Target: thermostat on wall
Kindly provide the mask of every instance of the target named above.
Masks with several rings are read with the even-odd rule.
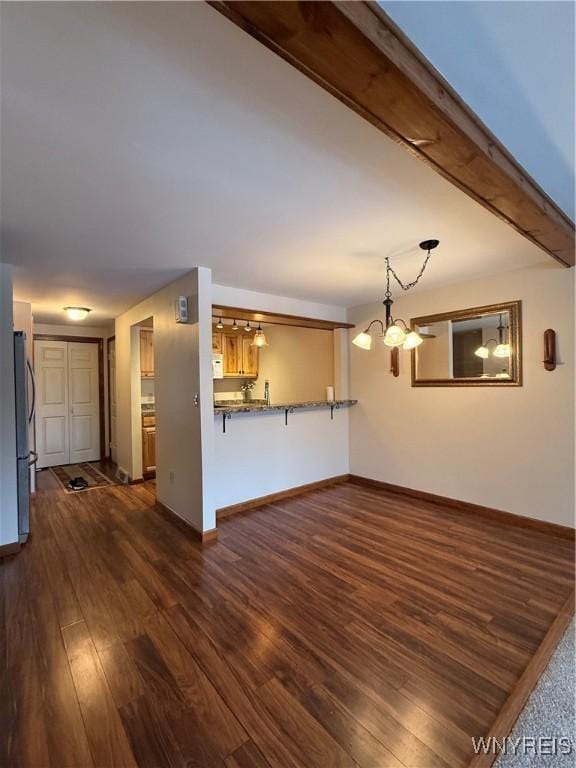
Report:
[[[188,311],[188,299],[184,296],[180,296],[175,302],[175,319],[177,323],[187,323],[189,318]]]

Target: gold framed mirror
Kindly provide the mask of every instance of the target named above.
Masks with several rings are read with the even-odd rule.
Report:
[[[411,327],[423,338],[423,342],[412,351],[412,386],[522,386],[521,311],[521,301],[509,302],[426,316],[411,319]]]

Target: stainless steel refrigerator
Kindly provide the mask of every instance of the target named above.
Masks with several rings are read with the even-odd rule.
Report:
[[[29,426],[34,416],[35,392],[33,372],[26,356],[26,337],[24,332],[18,330],[14,335],[15,402],[16,414],[17,486],[18,519],[19,541],[23,544],[27,539],[29,534],[30,480],[30,468],[37,460],[37,454],[29,448]],[[30,382],[31,397],[27,396]]]

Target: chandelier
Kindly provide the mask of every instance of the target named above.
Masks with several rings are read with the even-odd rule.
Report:
[[[503,323],[502,315],[499,315],[498,335],[498,339],[491,338],[475,350],[474,354],[479,357],[485,359],[489,358],[491,352],[495,357],[506,358],[511,357],[511,345],[509,341],[505,341],[504,333],[507,329],[509,335],[509,330]],[[493,344],[493,348],[489,345]]]
[[[422,337],[412,329],[400,318],[393,318],[392,313],[393,300],[390,285],[392,276],[403,291],[407,291],[417,285],[425,271],[432,252],[439,244],[439,239],[429,239],[420,243],[419,247],[428,252],[419,272],[414,280],[405,284],[390,265],[389,258],[386,256],[386,289],[384,303],[386,315],[384,324],[380,319],[372,320],[364,331],[360,332],[351,342],[361,349],[371,350],[372,340],[370,330],[373,325],[379,325],[381,330],[379,337],[383,339],[384,344],[389,347],[401,347],[408,350],[415,348],[423,342]]]

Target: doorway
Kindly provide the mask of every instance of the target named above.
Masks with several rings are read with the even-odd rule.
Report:
[[[156,478],[156,420],[155,379],[156,372],[153,317],[149,317],[132,327],[133,338],[132,353],[132,370],[137,379],[137,410],[136,417],[139,423],[140,429],[134,431],[133,449],[141,458],[141,474],[144,479],[149,480]]]
[[[110,460],[115,464],[117,463],[117,406],[116,383],[116,344],[115,337],[109,337],[107,344],[108,376],[109,440]]]
[[[103,342],[101,338],[34,335],[34,359],[37,389],[37,397],[35,423],[38,458],[38,469],[54,466],[100,460],[104,455],[104,398],[103,375]]]
[[[483,360],[474,353],[483,343],[483,332],[481,328],[455,332],[453,329],[453,374],[454,378],[479,378],[483,372]]]

